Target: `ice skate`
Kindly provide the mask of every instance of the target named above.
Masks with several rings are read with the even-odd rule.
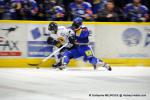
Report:
[[[58,62],[52,65],[53,70],[54,69],[59,68],[60,65],[61,67],[62,63],[60,62]]]
[[[64,70],[66,68],[66,64],[64,64],[60,66],[59,67],[60,70]]]
[[[101,66],[105,68],[109,71],[113,70],[112,69],[109,64],[105,63],[103,64],[105,65]]]

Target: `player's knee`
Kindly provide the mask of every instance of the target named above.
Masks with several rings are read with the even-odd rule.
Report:
[[[67,52],[64,52],[63,57],[66,57],[64,56],[69,57],[70,55],[70,54],[67,50]]]
[[[70,59],[70,54],[67,50],[66,52],[64,52],[62,59],[62,63],[64,64],[68,64]]]
[[[67,56],[63,56],[62,61],[63,64],[68,64],[70,60],[71,59]]]
[[[98,59],[94,57],[90,57],[89,59],[89,63],[94,64],[92,65],[96,65],[98,60]]]

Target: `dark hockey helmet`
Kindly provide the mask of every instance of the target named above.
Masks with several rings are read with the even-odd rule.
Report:
[[[58,27],[57,23],[54,22],[50,22],[49,26],[48,27],[49,32],[50,31],[54,31],[55,35],[57,33]]]
[[[78,17],[74,19],[73,22],[72,26],[70,26],[74,29],[78,29],[82,24],[83,19],[79,17]]]

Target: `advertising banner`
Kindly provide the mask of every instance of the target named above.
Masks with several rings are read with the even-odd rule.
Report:
[[[27,48],[26,50],[27,43],[27,39],[26,28],[24,24],[17,24],[13,23],[15,24],[3,23],[5,24],[0,24],[0,58],[8,58],[12,57],[10,58],[14,57],[12,58],[21,57],[26,57]]]
[[[47,24],[35,24],[37,25],[33,24],[29,24],[31,25],[28,25],[28,33],[27,31],[28,35],[28,57],[45,57],[49,55],[53,50],[53,48],[50,44],[49,46],[46,41],[48,37],[46,34],[49,34],[46,27],[47,27]]]
[[[100,25],[96,26],[96,47],[96,53],[99,57],[108,58],[150,58],[150,25],[124,25],[118,24],[120,25],[115,24],[113,25]]]

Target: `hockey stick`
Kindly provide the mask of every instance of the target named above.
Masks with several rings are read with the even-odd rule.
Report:
[[[90,45],[90,43],[74,43],[77,45]]]
[[[40,64],[41,64],[46,61],[58,52],[68,45],[68,43],[65,44],[60,48],[56,50],[48,56],[41,61],[40,63],[36,64],[29,64],[27,65],[34,66],[38,66],[36,68],[38,69]]]

